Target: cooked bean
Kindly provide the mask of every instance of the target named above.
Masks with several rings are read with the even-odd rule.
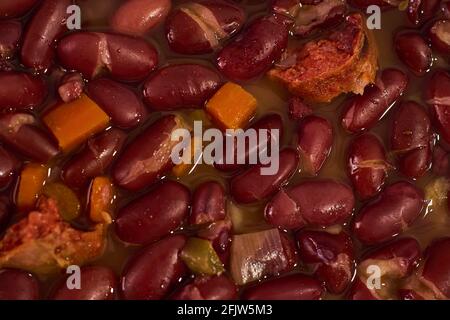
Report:
[[[22,34],[22,25],[20,22],[13,20],[8,20],[4,21],[0,21],[0,59],[9,59],[13,57],[16,52],[18,48],[20,39]]]
[[[218,276],[197,276],[196,278],[177,290],[170,298],[174,300],[233,300],[237,299],[237,287],[233,282],[224,275]]]
[[[412,71],[418,76],[422,75],[427,72],[431,68],[433,61],[433,57],[432,52],[430,48],[423,37],[418,33],[411,31],[396,34],[394,41],[395,47],[397,54],[402,62]]]
[[[61,99],[66,103],[71,102],[80,98],[83,93],[84,87],[84,81],[81,74],[74,72],[64,75],[61,80],[58,88],[58,92]]]
[[[179,228],[187,216],[190,202],[190,192],[185,186],[179,183],[171,181],[165,181],[154,189],[140,198],[133,201],[119,211],[115,224],[116,233],[120,239],[126,242],[136,244],[147,244],[160,239]]]
[[[433,47],[442,53],[448,55],[450,54],[450,20],[438,20],[430,27],[429,33]]]
[[[227,265],[229,260],[231,240],[232,227],[232,223],[230,219],[225,218],[225,220],[218,221],[211,224],[205,228],[201,229],[197,234],[199,238],[211,241],[214,249],[224,265]]]
[[[3,18],[8,18],[17,17],[23,15],[33,7],[39,0],[2,0],[0,3],[0,19]]]
[[[218,182],[212,181],[208,181],[197,187],[193,196],[192,211],[189,220],[191,224],[198,225],[215,222],[224,219],[226,215],[225,202],[226,198],[224,189]]]
[[[416,25],[421,25],[431,19],[436,14],[439,9],[440,4],[441,0],[414,0],[414,1],[408,1],[407,15],[410,22]]]
[[[427,249],[425,255],[425,262],[424,267],[422,272],[422,276],[439,290],[447,299],[450,298],[450,285],[448,281],[450,274],[450,238],[441,238],[430,245]]]
[[[444,14],[444,16],[448,19],[450,19],[450,1],[447,1],[442,3],[442,10]]]
[[[13,180],[15,175],[17,171],[20,166],[20,161],[10,152],[4,148],[0,144],[0,190],[1,190],[9,186]]]
[[[0,300],[39,300],[39,284],[37,279],[32,275],[24,271],[17,270],[11,269],[0,270]]]
[[[288,105],[289,115],[289,116],[291,120],[293,120],[297,121],[302,119],[310,115],[312,115],[313,112],[310,106],[304,102],[301,98],[295,97],[289,99]]]
[[[450,157],[449,150],[446,148],[441,144],[437,144],[433,149],[433,153],[432,170],[434,174],[442,176],[447,176],[450,172]]]

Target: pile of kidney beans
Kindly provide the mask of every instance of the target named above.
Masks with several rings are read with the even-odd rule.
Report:
[[[117,242],[139,246],[123,265],[112,269],[100,263],[82,267],[83,285],[81,290],[69,290],[62,275],[50,283],[22,270],[0,270],[0,299],[309,299],[332,298],[365,299],[450,299],[450,227],[448,238],[435,239],[425,248],[411,235],[402,235],[424,215],[430,200],[418,181],[430,173],[445,180],[450,174],[450,2],[435,0],[410,0],[405,13],[409,24],[392,35],[393,47],[402,64],[379,71],[377,82],[366,88],[364,94],[347,97],[336,114],[349,145],[341,164],[349,179],[339,181],[320,174],[333,148],[337,133],[330,121],[315,113],[315,108],[298,97],[291,97],[285,106],[276,114],[259,114],[251,128],[284,129],[287,120],[296,127],[295,139],[281,149],[279,173],[274,176],[261,176],[260,165],[215,165],[216,178],[191,186],[170,174],[171,164],[164,146],[164,138],[178,126],[175,114],[182,114],[195,107],[200,108],[227,80],[246,85],[258,81],[281,57],[292,40],[319,36],[343,20],[345,14],[375,4],[386,10],[396,10],[391,1],[375,0],[330,1],[324,0],[266,0],[264,8],[254,13],[250,8],[263,6],[258,1],[208,0],[173,1],[169,0],[148,0],[106,1],[108,27],[67,31],[67,7],[75,3],[71,0],[0,0],[0,236],[17,218],[13,195],[22,166],[31,161],[49,164],[57,174],[52,176],[80,194],[87,191],[93,177],[109,173],[118,189],[118,206],[111,232]],[[296,252],[293,266],[278,268],[275,276],[241,287],[235,286],[228,271],[219,276],[193,276],[179,256],[190,235],[211,241],[227,270],[233,231],[227,212],[226,200],[245,211],[246,205],[262,204],[266,229],[279,228],[283,235],[283,245]],[[49,105],[77,100],[84,92],[110,116],[112,127],[88,140],[83,147],[69,154],[62,154],[55,139],[40,121]],[[366,285],[366,268],[372,264],[381,266],[383,291],[372,291]],[[386,117],[389,122],[389,141],[384,141],[372,130]],[[420,99],[410,100],[404,94],[412,83],[420,83]],[[301,2],[314,17],[306,21],[293,10]],[[133,173],[133,168],[140,165],[143,158],[155,164],[143,173]],[[78,0],[83,15],[88,13],[89,3],[98,0]],[[164,56],[166,51],[177,54],[179,59],[168,63]],[[443,61],[447,70],[435,67],[436,57]],[[391,50],[391,46],[380,46],[380,50]],[[147,215],[148,207],[158,214]]]

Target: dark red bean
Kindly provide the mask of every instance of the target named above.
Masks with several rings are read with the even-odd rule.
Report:
[[[450,1],[446,1],[448,2],[443,2],[442,5],[442,10],[444,14],[444,16],[448,19],[450,19]]]
[[[433,153],[432,170],[434,174],[442,176],[447,176],[450,172],[450,155],[448,150],[441,145],[443,144],[437,144],[433,149]]]
[[[31,110],[41,105],[47,97],[48,91],[46,82],[40,77],[30,75],[25,73],[17,72],[0,72],[0,111],[17,110],[23,111],[24,110]]]
[[[112,29],[118,32],[135,35],[142,35],[153,29],[165,19],[171,8],[171,0],[129,0],[120,5],[114,14],[111,20],[111,25]]]
[[[10,199],[6,196],[0,196],[0,232],[1,234],[4,230],[3,229],[8,223],[11,217],[12,211],[12,207],[10,201]]]
[[[101,175],[104,174],[114,159],[122,148],[126,138],[126,134],[118,129],[113,128],[105,132],[88,140],[86,146],[77,154],[72,157],[64,166],[62,172],[62,177],[65,183],[71,187],[80,188],[87,184],[89,180]]]
[[[158,240],[179,228],[187,216],[190,202],[190,192],[185,186],[179,183],[171,181],[165,181],[147,194],[133,201],[119,211],[115,224],[116,233],[121,240],[129,243],[138,244],[147,244]]]
[[[193,196],[192,210],[189,221],[192,225],[198,225],[215,222],[224,219],[226,215],[225,201],[226,199],[225,192],[222,186],[218,182],[212,181],[208,181],[197,187]]]
[[[17,270],[11,269],[0,270],[0,300],[39,300],[39,283],[37,279],[32,275],[24,271]]]
[[[291,149],[285,149],[279,153],[278,169],[275,174],[264,175],[260,169],[275,165],[272,163],[269,165],[264,165],[258,164],[254,165],[244,172],[233,178],[230,183],[230,191],[236,202],[245,204],[252,203],[265,199],[269,197],[279,190],[296,171],[298,164],[298,157],[295,151]]]
[[[60,40],[57,49],[58,58],[62,65],[68,69],[73,69],[82,73],[86,78],[90,79],[95,77],[103,71],[108,71],[112,78],[116,80],[130,82],[143,80],[149,73],[155,69],[158,64],[158,54],[154,46],[142,39],[121,35],[104,33],[86,32],[76,32],[69,35]]]
[[[18,48],[22,33],[22,26],[20,22],[13,20],[7,20],[5,21],[0,21],[0,59],[9,59],[13,57],[16,52]]]
[[[448,299],[450,298],[450,284],[448,280],[450,277],[450,238],[441,238],[441,239],[434,241],[427,249],[425,253],[425,262],[422,273],[423,278],[428,281],[433,285]]]
[[[354,133],[372,128],[404,93],[408,84],[408,78],[405,73],[397,69],[384,69],[374,85],[366,87],[363,95],[355,95],[344,103],[343,108],[344,112],[342,118],[342,126],[348,131]]]
[[[72,72],[67,74],[62,77],[60,84],[58,88],[58,92],[61,99],[66,103],[76,100],[80,98],[83,92],[84,88],[84,81],[81,74],[76,72]]]
[[[202,108],[207,100],[218,90],[222,83],[220,76],[213,70],[205,66],[193,64],[181,64],[179,65],[172,65],[159,70],[150,77],[144,84],[144,101],[153,109],[162,111],[183,108]]]
[[[283,228],[290,229],[297,229],[306,225],[328,226],[345,222],[351,215],[353,211],[355,202],[354,196],[351,189],[347,185],[331,180],[317,180],[311,181],[303,182],[293,187],[282,189],[268,204],[265,209],[265,216],[267,221],[272,225]]]
[[[51,298],[54,300],[114,300],[117,294],[118,285],[116,276],[112,270],[106,267],[99,266],[81,267],[80,274],[80,288],[69,289],[67,285],[67,278],[68,276],[63,279],[54,290]]]
[[[233,282],[224,275],[219,276],[198,276],[194,279],[176,291],[170,298],[174,300],[237,300],[237,287]]]
[[[44,72],[49,69],[53,61],[54,55],[54,42],[63,32],[67,30],[66,21],[68,17],[67,8],[72,4],[72,0],[44,0],[37,11],[33,16],[27,27],[24,36],[21,52],[21,61],[26,67],[33,68],[38,71]]]
[[[359,240],[365,244],[370,245],[381,243],[390,239],[403,232],[419,217],[424,206],[424,195],[422,191],[413,185],[407,182],[398,182],[387,186],[378,197],[364,206],[357,215],[353,225],[353,233]]]
[[[328,291],[335,294],[340,294],[346,289],[351,282],[355,269],[353,246],[351,238],[345,233],[333,234],[321,231],[303,231],[298,233],[296,237],[298,242],[300,259],[305,263],[313,267],[314,273],[317,278],[325,283]]]
[[[288,105],[288,111],[290,119],[293,120],[297,121],[302,119],[310,115],[312,115],[313,112],[310,106],[305,103],[302,99],[297,97],[294,97],[289,100]]]
[[[122,275],[121,282],[121,287],[124,298],[128,300],[157,300],[162,298],[168,294],[171,289],[175,286],[179,279],[185,275],[187,270],[179,255],[186,242],[185,236],[179,235],[171,236],[144,248],[134,257],[128,263]]]
[[[130,190],[138,190],[150,185],[154,182],[166,171],[171,169],[174,165],[171,156],[173,149],[178,143],[178,141],[172,141],[171,136],[174,130],[181,129],[183,125],[182,121],[179,117],[172,115],[167,115],[156,121],[143,132],[133,141],[127,147],[114,166],[112,174],[117,185]]]
[[[259,76],[269,69],[275,61],[280,58],[287,45],[288,33],[286,27],[276,21],[274,18],[259,18],[251,24],[240,36],[236,38],[221,50],[217,58],[217,64],[220,71],[227,77],[235,81],[242,81],[251,79]]]
[[[0,117],[0,139],[6,144],[13,148],[27,157],[39,162],[46,163],[51,158],[57,155],[59,151],[56,141],[46,132],[36,126],[36,120],[32,115],[23,113],[17,113],[13,114],[8,114]]]
[[[0,19],[5,18],[9,18],[21,16],[31,9],[39,0],[2,0],[0,3]]]
[[[439,9],[441,0],[410,0],[408,3],[407,14],[409,21],[415,25],[420,25],[433,18]]]
[[[210,224],[208,227],[200,229],[198,233],[197,232],[197,237],[207,240],[211,241],[216,252],[224,265],[227,265],[229,260],[231,240],[232,226],[233,226],[231,220],[227,219],[219,221]]]
[[[391,145],[393,152],[397,154],[399,159],[398,164],[402,173],[411,178],[420,178],[431,166],[432,155],[431,146],[433,142],[433,138],[431,128],[431,123],[427,113],[424,108],[415,102],[404,102],[398,107],[395,112],[392,126]]]
[[[105,78],[90,81],[88,88],[88,94],[111,118],[113,124],[122,128],[133,128],[143,121],[144,121],[147,116],[147,111],[140,98],[129,88],[112,80]]]
[[[384,184],[389,166],[386,157],[385,149],[379,139],[375,136],[371,134],[363,134],[352,141],[348,150],[347,165],[348,174],[358,196],[362,199],[367,199],[376,195],[381,189]]]
[[[297,148],[302,160],[302,167],[307,174],[315,175],[319,172],[329,155],[333,144],[333,130],[330,122],[324,118],[316,116],[309,116],[300,122],[297,135],[298,140],[297,143]]]
[[[211,52],[218,47],[220,43],[239,31],[245,21],[245,13],[239,6],[231,2],[220,0],[199,0],[192,2],[184,3],[172,12],[166,23],[166,33],[170,48],[176,52],[186,54],[202,54]]]
[[[250,288],[246,289],[242,295],[242,299],[247,300],[319,300],[323,294],[323,290],[321,284],[313,278],[302,274],[294,274],[288,276],[267,281]]]
[[[430,27],[429,34],[433,47],[442,53],[448,55],[450,54],[450,20],[438,20]]]
[[[427,72],[431,68],[433,61],[433,57],[432,52],[430,48],[424,38],[418,33],[413,31],[397,33],[394,39],[394,44],[396,52],[401,61],[412,71],[417,75],[420,76]]]
[[[13,180],[16,173],[20,166],[20,161],[10,152],[4,148],[0,144],[0,190],[1,190],[9,186]]]

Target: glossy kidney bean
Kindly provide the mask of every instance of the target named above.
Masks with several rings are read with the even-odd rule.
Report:
[[[372,128],[383,116],[398,99],[402,96],[406,89],[408,84],[408,78],[405,73],[397,69],[390,68],[382,71],[375,84],[365,88],[363,95],[356,95],[346,101],[342,107],[344,111],[342,117],[342,125],[348,132],[355,133]]]
[[[433,18],[439,9],[441,0],[412,0],[408,2],[407,14],[409,21],[415,25],[420,25]]]
[[[20,161],[10,152],[0,145],[0,190],[5,188],[9,186],[13,180],[16,173],[20,166]]]
[[[189,221],[191,225],[199,225],[207,223],[210,223],[224,219],[226,215],[225,200],[226,202],[225,190],[218,182],[212,181],[207,181],[197,187],[193,195],[192,209]]]
[[[171,0],[129,0],[120,5],[112,17],[111,24],[112,29],[118,32],[135,35],[142,35],[153,29],[165,19],[172,7]]]
[[[0,139],[6,144],[33,160],[45,163],[51,158],[57,155],[59,151],[58,146],[54,139],[45,131],[37,127],[35,118],[32,115],[23,113],[16,113],[14,114],[7,114],[0,117]]]
[[[276,279],[270,280],[249,288],[244,291],[242,295],[242,299],[247,300],[319,300],[322,296],[324,290],[321,285],[320,282],[311,277],[300,274],[294,274],[288,276]]]
[[[179,183],[171,181],[165,181],[143,196],[133,201],[119,211],[115,224],[116,233],[121,240],[129,243],[138,244],[146,244],[160,239],[179,228],[187,216],[190,203],[190,192],[185,186]]]
[[[66,103],[73,101],[80,98],[83,92],[84,88],[84,81],[81,74],[76,72],[72,72],[67,74],[63,76],[61,80],[58,88],[58,92],[61,99]]]
[[[105,132],[88,140],[86,146],[77,154],[72,157],[64,166],[62,170],[62,178],[67,185],[77,188],[81,188],[91,179],[104,174],[114,159],[121,150],[126,138],[126,134],[118,129],[113,128]]]
[[[39,0],[2,0],[0,3],[0,19],[5,18],[9,18],[21,16],[31,9]]]
[[[307,174],[315,175],[320,171],[331,151],[333,143],[333,130],[330,122],[324,118],[316,116],[308,116],[300,122],[297,134],[297,149],[301,157],[302,163],[302,167]]]
[[[264,17],[256,20],[239,36],[232,41],[219,52],[217,59],[217,64],[220,71],[227,77],[235,81],[242,81],[251,79],[261,75],[271,67],[274,61],[278,60],[287,46],[288,34],[286,27],[279,23],[275,19]]]
[[[422,277],[436,287],[447,299],[450,298],[450,285],[448,280],[450,276],[450,238],[442,238],[433,242],[427,249],[425,253],[425,262],[422,273]]]
[[[18,48],[22,33],[22,25],[20,22],[13,20],[7,20],[5,21],[0,21],[0,58],[5,59],[10,59],[14,55]]]
[[[219,276],[196,276],[194,279],[175,291],[174,295],[171,295],[171,299],[176,300],[237,300],[237,287],[233,282],[224,275]]]
[[[232,227],[233,227],[231,220],[227,218],[213,223],[212,223],[205,228],[200,229],[198,233],[197,232],[197,237],[207,240],[211,241],[216,252],[223,264],[227,265],[229,260],[231,240]]]
[[[10,219],[11,215],[11,206],[10,199],[6,196],[0,196],[0,233],[3,232],[3,228],[6,226]]]
[[[432,154],[431,147],[433,139],[430,120],[427,113],[423,107],[413,101],[407,101],[398,106],[395,112],[392,126],[391,145],[393,152],[398,155],[398,164],[402,173],[411,178],[419,178],[431,167]]]
[[[429,31],[429,34],[433,47],[442,53],[448,55],[450,54],[450,20],[438,20],[432,25]]]
[[[353,211],[355,202],[354,196],[352,190],[347,185],[331,180],[317,180],[303,182],[295,186],[280,190],[268,204],[265,209],[265,216],[267,221],[272,225],[283,228],[290,229],[297,229],[307,225],[329,226],[335,224],[342,223],[350,217]]]
[[[50,299],[57,300],[112,300],[116,297],[118,288],[117,278],[113,271],[107,267],[97,266],[90,266],[81,268],[80,273],[80,289],[69,289],[67,285],[67,277],[64,277],[54,290]]]
[[[310,106],[304,102],[301,98],[295,97],[291,97],[288,103],[288,113],[291,120],[293,120],[297,121],[302,119],[310,115],[312,115],[313,112]]]
[[[346,233],[342,232],[338,234],[332,234],[322,231],[301,231],[296,236],[298,243],[300,259],[305,263],[309,265],[313,268],[315,276],[320,280],[324,282],[327,288],[330,293],[339,294],[343,292],[350,284],[355,270],[355,264],[352,240]]]
[[[423,37],[419,33],[412,31],[404,32],[395,34],[394,42],[395,50],[398,56],[403,63],[413,72],[417,75],[420,76],[427,72],[431,68],[433,61],[433,57],[432,52],[430,48]]]
[[[11,71],[0,72],[0,111],[17,110],[23,111],[24,110],[31,110],[41,105],[45,100],[48,93],[47,84],[41,77],[30,75],[26,73]]]
[[[437,70],[427,82],[425,86],[424,95],[424,99],[430,106],[431,113],[434,121],[434,124],[437,128],[442,138],[446,141],[450,143],[450,74],[443,70]]]
[[[447,176],[450,172],[450,157],[449,150],[448,150],[439,143],[433,149],[433,153],[432,170],[434,174],[441,176]]]
[[[385,182],[389,165],[387,161],[384,147],[378,138],[372,134],[367,133],[355,138],[350,144],[347,155],[347,172],[358,196],[362,199],[367,199],[376,195],[381,189]]]
[[[353,234],[363,243],[369,245],[377,244],[386,241],[403,232],[419,217],[424,206],[424,195],[422,191],[410,183],[401,181],[387,186],[378,197],[364,206],[357,215],[353,224]]]
[[[295,173],[298,165],[298,157],[295,151],[291,149],[285,149],[279,153],[278,169],[272,174],[264,175],[260,169],[269,167],[266,165],[257,164],[252,166],[247,170],[233,178],[230,183],[230,192],[236,202],[244,204],[253,203],[267,198],[277,192],[282,185],[286,183],[291,176]],[[268,166],[274,166],[273,162]]]
[[[138,190],[151,184],[157,180],[164,172],[174,166],[171,156],[173,147],[178,144],[178,141],[171,141],[172,131],[182,128],[182,120],[177,116],[171,115],[167,115],[156,121],[144,131],[133,141],[128,145],[114,166],[112,174],[117,185],[130,190]]]
[[[150,77],[144,84],[144,100],[152,109],[160,111],[177,109],[182,108],[202,108],[205,102],[218,90],[222,83],[220,76],[213,70],[205,66],[193,64],[182,64],[178,65],[172,65],[159,70]]]
[[[110,76],[116,80],[130,82],[143,80],[149,73],[155,69],[158,64],[158,54],[154,46],[142,39],[116,34],[89,32],[76,32],[68,35],[60,40],[57,49],[57,53],[59,60],[65,68],[77,70],[82,73],[86,78],[90,79],[95,77],[103,71],[109,72]]]
[[[171,289],[175,286],[179,279],[185,275],[187,270],[179,255],[186,242],[185,236],[179,235],[174,235],[166,238],[156,243],[150,245],[141,250],[137,255],[130,260],[126,266],[121,278],[121,286],[123,297],[128,300],[156,300],[161,299],[168,294]]]
[[[92,80],[87,87],[88,94],[111,118],[113,124],[119,127],[127,129],[135,127],[140,123],[145,120],[147,113],[146,109],[141,100],[131,89],[121,84],[106,78]]]
[[[245,12],[236,4],[228,1],[218,0],[198,0],[191,2],[183,3],[176,9],[172,13],[167,20],[166,25],[166,34],[170,48],[176,52],[186,54],[202,54],[211,52],[219,46],[221,41],[223,41],[240,30],[245,20]]]
[[[5,269],[0,271],[0,300],[38,300],[40,295],[39,292],[39,283],[37,279],[32,275],[24,271],[12,269]]]
[[[21,52],[21,62],[27,67],[32,68],[40,72],[45,72],[52,64],[54,56],[54,44],[56,40],[63,32],[67,30],[66,22],[68,17],[67,8],[72,4],[72,0],[43,0],[41,4],[29,23],[25,32]]]

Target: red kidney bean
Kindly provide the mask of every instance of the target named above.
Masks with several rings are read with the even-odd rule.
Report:
[[[265,17],[256,20],[245,30],[243,34],[236,38],[220,51],[217,58],[217,64],[220,71],[227,77],[234,81],[242,81],[251,79],[261,75],[271,67],[274,61],[278,60],[287,46],[288,34],[287,28],[272,18]]]
[[[211,241],[216,252],[224,265],[227,265],[229,260],[231,240],[232,224],[231,220],[226,219],[224,220],[218,221],[210,224],[207,228],[200,229],[198,233],[197,232],[197,237],[207,240]]]
[[[202,108],[205,102],[218,90],[222,83],[220,76],[213,70],[202,65],[190,64],[182,64],[178,65],[172,65],[159,70],[150,77],[144,84],[144,101],[155,110],[162,111],[183,108]]]
[[[179,255],[186,242],[186,237],[181,235],[174,235],[166,238],[143,249],[134,257],[128,263],[122,275],[121,282],[121,287],[124,298],[128,300],[157,300],[163,298],[187,272],[187,268],[182,261]]]
[[[298,121],[308,116],[313,114],[313,112],[310,106],[304,102],[301,98],[295,97],[294,97],[289,100],[288,105],[288,110],[289,118],[292,120]]]
[[[439,131],[440,135],[450,144],[450,74],[443,70],[437,70],[427,82],[425,86],[424,99],[431,107],[431,112],[435,125]]]
[[[38,300],[40,295],[39,292],[39,283],[37,279],[32,275],[24,271],[11,269],[0,270],[0,300]]]
[[[342,125],[348,132],[355,133],[372,128],[383,116],[398,99],[402,96],[406,89],[408,84],[408,78],[405,73],[397,69],[390,68],[382,71],[375,84],[370,86],[366,87],[363,95],[355,95],[344,103],[343,108],[344,112],[342,118]]]
[[[433,18],[439,9],[441,0],[412,0],[408,2],[407,15],[410,22],[416,25],[420,25]]]
[[[17,110],[23,111],[24,110],[31,110],[41,105],[47,97],[48,91],[46,82],[40,77],[30,75],[25,73],[8,71],[6,72],[0,72],[0,111]]]
[[[292,187],[280,190],[276,196],[269,202],[265,209],[265,216],[267,221],[272,225],[288,229],[297,229],[307,225],[329,226],[345,222],[351,215],[353,211],[355,202],[354,196],[351,189],[347,185],[331,180],[317,180],[304,182]]]
[[[62,172],[62,178],[66,184],[72,187],[79,188],[83,187],[89,180],[105,173],[108,168],[120,150],[121,150],[126,138],[126,134],[118,129],[113,128],[105,132],[88,140],[86,146],[77,154],[72,157],[64,166]]]
[[[189,220],[190,224],[198,225],[215,222],[224,219],[226,215],[225,201],[226,199],[225,192],[222,186],[218,182],[212,181],[208,181],[197,187],[193,196],[192,211]]]
[[[321,231],[303,231],[298,233],[296,237],[298,242],[299,252],[301,260],[305,263],[313,267],[314,273],[317,278],[324,282],[329,292],[336,294],[342,293],[348,286],[351,282],[355,269],[353,246],[351,238],[345,233],[333,234]]]
[[[81,267],[80,274],[80,283],[81,285],[79,289],[69,289],[67,285],[67,277],[64,278],[54,290],[51,298],[54,300],[114,300],[118,289],[116,276],[112,270],[106,267],[98,266]]]
[[[111,77],[117,80],[130,82],[143,80],[149,73],[155,69],[158,63],[158,54],[154,46],[142,39],[126,36],[106,33],[84,32],[76,32],[68,35],[60,40],[57,49],[58,58],[62,65],[68,69],[73,69],[82,73],[86,78],[90,79],[95,77],[103,71],[108,71]]]
[[[295,274],[276,279],[270,280],[249,288],[244,291],[242,295],[242,299],[247,300],[319,300],[323,294],[323,290],[321,284],[313,278],[302,274]]]
[[[430,120],[425,110],[419,104],[409,101],[401,104],[396,110],[394,117],[392,126],[391,143],[392,150],[399,156],[398,164],[402,173],[411,178],[420,178],[430,168],[432,157],[431,147],[433,139]]]
[[[447,299],[450,298],[450,285],[448,280],[450,276],[450,238],[442,238],[433,242],[427,249],[425,252],[425,262],[422,273],[422,277],[432,285],[436,287],[442,295],[444,295]]]
[[[448,2],[443,2],[442,5],[442,10],[444,14],[444,16],[448,19],[450,19],[450,1],[446,1]]]
[[[120,5],[114,14],[111,20],[111,25],[112,29],[118,32],[135,35],[142,35],[153,29],[165,19],[171,8],[171,0],[129,0]]]
[[[22,26],[20,22],[13,20],[9,20],[5,21],[0,21],[0,58],[5,59],[10,59],[14,55],[18,48],[20,39],[22,34]]]
[[[430,27],[429,34],[433,47],[442,53],[448,55],[450,54],[450,20],[438,20]]]
[[[27,27],[24,36],[21,52],[21,61],[25,66],[44,73],[51,65],[54,57],[54,42],[63,32],[67,30],[66,21],[68,17],[67,8],[72,4],[72,0],[44,0],[37,11],[33,16]]]
[[[105,78],[97,79],[90,82],[87,89],[89,95],[111,118],[113,124],[119,127],[127,129],[135,127],[147,118],[147,111],[140,98],[129,88],[112,80]]]
[[[307,174],[315,175],[319,172],[329,155],[333,144],[333,130],[330,122],[323,118],[316,116],[309,116],[300,122],[297,135],[298,140],[297,143],[297,148],[302,160],[302,167]]]
[[[6,226],[9,221],[11,217],[11,206],[10,199],[6,196],[0,196],[0,233],[4,232],[3,228],[6,227]]]
[[[46,163],[51,158],[57,155],[59,151],[56,141],[46,132],[36,126],[36,120],[32,115],[23,113],[17,113],[13,114],[8,114],[0,117],[0,140],[24,155],[36,161]]]
[[[166,171],[170,169],[174,166],[171,156],[173,147],[179,143],[171,140],[172,131],[182,128],[182,122],[179,117],[172,115],[167,115],[156,121],[143,132],[133,141],[127,147],[114,166],[112,174],[117,185],[130,190],[138,190],[150,185],[154,182]]]
[[[433,153],[432,170],[434,174],[442,176],[447,176],[450,172],[450,163],[449,152],[441,143],[436,145],[433,149]]]
[[[221,41],[223,41],[240,30],[245,21],[245,14],[242,8],[231,2],[220,0],[198,0],[191,2],[183,3],[170,15],[166,22],[166,33],[170,48],[176,52],[186,54],[202,54],[211,52],[219,46]]]
[[[9,186],[13,180],[15,175],[21,164],[19,160],[10,152],[4,148],[0,144],[0,190],[5,188]]]
[[[196,278],[177,290],[170,298],[174,300],[237,300],[237,287],[233,282],[224,275],[219,276],[197,276]]]
[[[433,61],[433,57],[432,52],[430,48],[425,40],[419,33],[412,31],[404,32],[395,34],[394,44],[396,52],[401,61],[413,72],[417,75],[420,76],[427,72],[431,68]]]
[[[230,182],[230,191],[236,202],[244,204],[253,203],[267,198],[277,192],[282,185],[286,183],[291,176],[295,173],[298,165],[298,157],[295,151],[291,149],[285,149],[279,153],[279,167],[275,174],[263,175],[261,169],[268,166],[259,164],[254,165],[244,172],[233,178]],[[269,166],[275,165],[272,162]]]
[[[0,3],[0,19],[5,18],[9,18],[21,16],[31,9],[39,0],[2,0]]]
[[[185,186],[179,183],[171,181],[165,181],[154,189],[140,198],[133,201],[119,211],[118,216],[115,222],[115,228],[117,236],[123,241],[135,244],[147,244],[158,240],[180,227],[187,216],[190,202],[190,192]]]
[[[353,233],[363,244],[371,245],[381,243],[390,239],[403,232],[419,217],[424,206],[424,195],[422,191],[415,186],[407,182],[398,182],[387,186],[378,197],[364,206],[356,217],[353,226]]]
[[[348,150],[347,165],[348,174],[358,196],[362,199],[367,199],[376,195],[381,189],[384,184],[389,166],[386,158],[386,154],[383,145],[377,137],[371,134],[363,134],[352,141]]]

